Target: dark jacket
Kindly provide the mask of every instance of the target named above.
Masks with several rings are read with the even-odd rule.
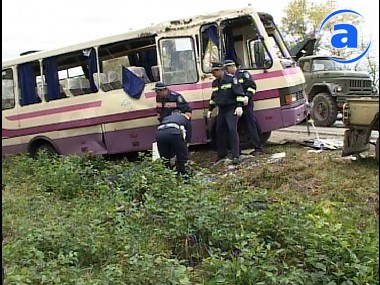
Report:
[[[165,117],[161,122],[158,128],[159,128],[158,131],[160,131],[160,126],[162,126],[168,124],[177,124],[179,127],[183,126],[182,130],[180,129],[174,128],[170,128],[164,129],[170,132],[172,134],[179,134],[183,135],[184,133],[185,141],[188,143],[190,143],[192,135],[192,129],[191,122],[184,114],[177,112],[175,112],[170,115]]]
[[[182,95],[176,92],[172,91],[169,90],[169,93],[163,98],[156,96],[156,110],[159,115],[159,119],[160,123],[166,116],[168,116],[176,109],[180,110],[180,112],[184,113],[193,111],[191,109],[191,108]]]
[[[246,96],[251,97],[256,91],[257,87],[249,72],[247,71],[241,70],[237,70],[235,74],[236,78],[237,76],[238,81],[242,86]]]
[[[229,106],[234,107],[243,107],[244,97],[244,91],[242,87],[238,82],[238,79],[233,75],[225,73],[221,79],[215,79],[212,83],[212,93],[211,98],[209,104],[209,110],[212,111],[216,106],[221,107],[225,107]]]

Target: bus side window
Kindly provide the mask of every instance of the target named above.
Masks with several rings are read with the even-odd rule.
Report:
[[[15,107],[15,100],[14,85],[13,74],[12,69],[5,69],[7,70],[2,70],[2,110],[10,109]]]
[[[190,37],[182,37],[178,38],[159,39],[161,40],[159,42],[161,51],[162,58],[163,72],[163,82],[168,85],[173,84],[181,84],[192,83],[197,81],[198,76],[195,58],[195,52],[193,39]]]
[[[203,72],[207,73],[211,72],[211,66],[212,62],[215,62],[220,61],[219,50],[218,28],[217,28],[216,24],[209,24],[201,27],[201,32],[202,32],[201,36],[202,46],[201,53],[202,51],[202,66]]]

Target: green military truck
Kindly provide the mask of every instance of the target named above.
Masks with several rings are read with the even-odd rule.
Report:
[[[347,100],[343,107],[343,115],[342,119],[344,124],[348,129],[345,131],[344,140],[344,144],[342,152],[342,156],[346,156],[363,152],[369,150],[371,133],[374,129],[379,132],[379,97],[375,98],[356,98],[358,99],[351,98]],[[379,138],[377,138],[375,146],[375,155],[378,162],[379,162]]]
[[[368,73],[361,72],[348,69],[347,64],[342,64],[331,59],[331,57],[319,55],[312,55],[314,51],[315,39],[306,39],[295,46],[290,50],[291,56],[297,61],[299,66],[303,71],[306,83],[305,90],[308,96],[309,101],[311,104],[311,115],[316,126],[328,127],[333,125],[337,119],[338,113],[342,113],[343,106],[347,99],[353,98],[368,97],[378,98],[379,94],[377,88],[373,86],[372,81]],[[341,59],[343,58],[333,57],[332,58]]]

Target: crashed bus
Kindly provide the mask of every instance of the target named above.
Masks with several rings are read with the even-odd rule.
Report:
[[[307,114],[307,100],[303,86],[305,80],[302,72],[292,59],[272,16],[266,13],[257,13],[251,6],[237,10],[229,10],[151,25],[145,28],[53,50],[32,52],[2,63],[2,155],[27,152],[34,155],[43,150],[65,155],[86,152],[101,154],[114,154],[149,150],[154,142],[157,124],[155,94],[152,90],[156,81],[162,81],[172,90],[181,93],[193,109],[192,121],[193,133],[192,144],[207,144],[215,137],[215,120],[207,120],[206,115],[211,94],[211,62],[232,59],[252,74],[258,88],[254,98],[254,107],[262,132],[262,141],[266,141],[272,131],[291,126],[303,121]],[[249,137],[243,120],[239,125],[239,133],[242,146],[249,144]]]

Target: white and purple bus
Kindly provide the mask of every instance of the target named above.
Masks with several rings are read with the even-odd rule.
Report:
[[[152,89],[156,81],[163,81],[172,90],[181,93],[192,107],[193,144],[207,144],[214,136],[213,120],[209,121],[205,119],[211,94],[212,76],[210,70],[211,62],[232,59],[252,74],[258,88],[254,98],[254,107],[262,132],[262,141],[269,138],[271,131],[294,125],[304,120],[307,114],[307,102],[303,85],[305,81],[302,72],[292,59],[271,15],[257,12],[250,7],[237,10],[230,10],[152,25],[146,28],[54,50],[33,52],[2,63],[2,155],[28,152],[33,155],[42,149],[65,155],[86,152],[102,154],[113,154],[140,151],[151,149],[157,125],[155,94]],[[243,145],[248,139],[244,121],[239,123],[239,132]]]

